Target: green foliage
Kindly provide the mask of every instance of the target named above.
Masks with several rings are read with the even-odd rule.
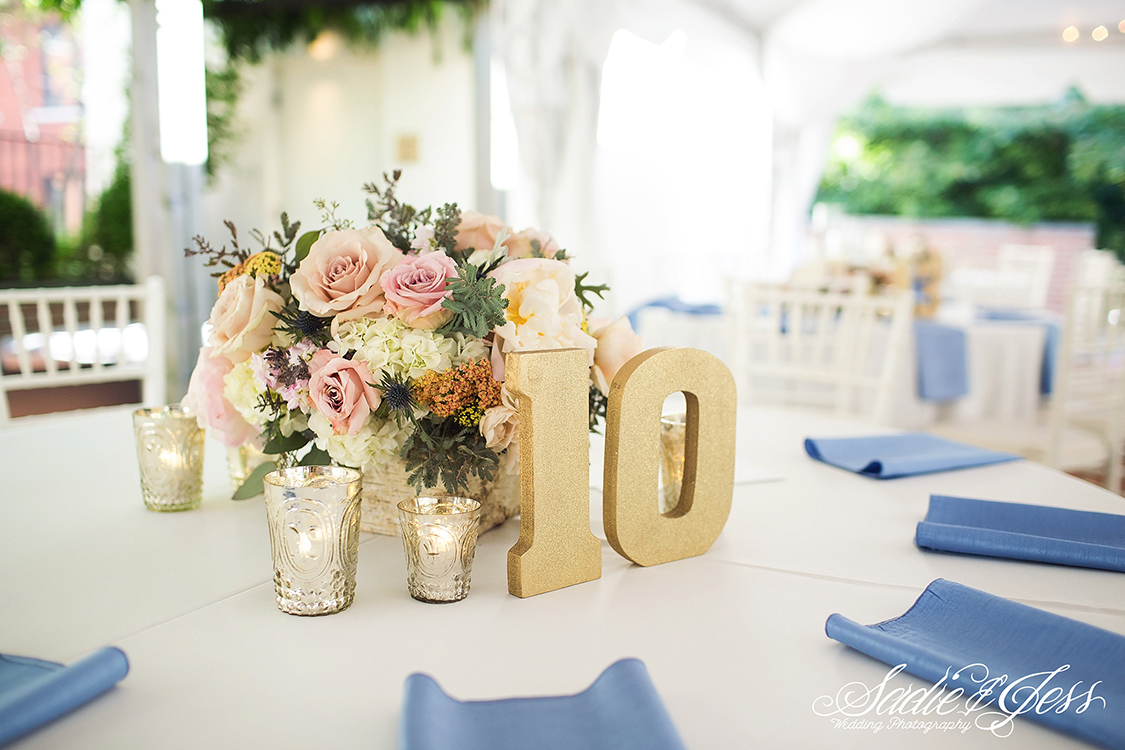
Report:
[[[456,261],[462,260],[455,247],[457,228],[461,222],[461,215],[457,203],[443,205],[437,212],[437,220],[434,226],[435,233],[433,240],[435,245],[443,250]]]
[[[424,28],[435,30],[446,5],[460,6],[463,16],[469,16],[484,3],[480,0],[370,0],[358,4],[332,3],[301,4],[251,0],[204,0],[204,15],[218,24],[229,58],[258,62],[268,51],[280,51],[297,42],[314,40],[320,32],[329,29],[337,31],[349,42],[377,46],[385,34],[396,31],[415,33]],[[53,2],[71,2],[75,0],[42,0]]]
[[[588,286],[583,283],[589,272],[585,272],[575,276],[575,293],[587,314],[593,311],[594,305],[587,295],[596,295],[599,299],[603,299],[606,292],[609,291],[609,286],[605,284],[593,285]]]
[[[205,69],[206,113],[208,144],[208,156],[205,165],[205,171],[208,178],[213,179],[219,167],[230,163],[234,157],[234,152],[242,133],[236,118],[237,101],[243,90],[243,84],[239,70],[236,65],[230,64],[216,71],[210,68]]]
[[[840,203],[852,214],[891,214],[924,217],[970,216],[1001,219],[1024,224],[1041,221],[1096,221],[1099,246],[1125,253],[1125,106],[1090,105],[1074,90],[1050,106],[953,110],[926,110],[893,107],[874,97],[855,113],[841,120],[816,200]]]
[[[451,295],[443,300],[442,306],[454,313],[452,319],[438,331],[444,335],[459,333],[483,339],[492,329],[505,324],[508,300],[502,297],[503,287],[496,280],[482,273],[479,267],[467,262],[458,264],[458,277],[448,279],[446,288]]]
[[[129,165],[119,159],[113,179],[84,217],[81,233],[78,237],[61,241],[56,266],[56,276],[67,281],[126,283],[131,281],[129,266],[133,252],[132,204]]]
[[[415,422],[415,427],[404,444],[400,454],[406,464],[409,482],[420,494],[426,487],[437,487],[439,480],[448,492],[463,493],[467,491],[469,478],[474,475],[485,481],[492,481],[499,464],[497,453],[486,446],[486,441],[475,426],[462,425],[453,419],[434,419],[427,416]]]
[[[592,382],[589,388],[589,431],[600,434],[599,429],[600,423],[606,419],[608,408],[608,399]]]
[[[364,191],[377,197],[378,201],[367,200],[368,218],[370,222],[379,224],[388,240],[398,249],[405,253],[411,252],[411,239],[416,229],[420,225],[428,223],[432,211],[428,208],[420,212],[412,206],[401,202],[396,197],[397,184],[402,175],[402,170],[396,170],[390,175],[383,173],[385,185],[381,190],[376,183],[368,183],[363,186]]]
[[[266,461],[255,468],[234,493],[231,500],[241,500],[250,499],[262,494],[264,490],[264,476],[277,468],[277,463],[270,461]]]
[[[309,443],[312,438],[310,431],[303,432],[295,432],[291,435],[287,436],[276,434],[268,439],[263,449],[263,453],[270,455],[275,455],[299,450]]]
[[[47,218],[38,208],[21,196],[0,190],[0,285],[28,284],[49,278],[52,273],[56,249],[55,241]]]

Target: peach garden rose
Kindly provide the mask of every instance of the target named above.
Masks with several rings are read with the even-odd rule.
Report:
[[[291,288],[301,308],[322,319],[335,316],[342,321],[380,312],[384,304],[383,290],[379,282],[382,275],[396,265],[403,257],[401,252],[394,247],[378,227],[370,227],[362,230],[346,229],[325,232],[313,243],[307,256],[290,278]]]
[[[633,331],[628,319],[624,316],[612,322],[608,319],[591,318],[588,323],[591,334],[597,341],[591,375],[595,385],[601,393],[608,395],[610,385],[618,370],[627,362],[643,350],[641,337]]]
[[[455,249],[460,250],[476,249],[475,250],[491,251],[495,245],[497,237],[504,226],[504,222],[497,217],[470,211],[463,211],[457,229],[455,241]]]
[[[211,328],[209,339],[212,357],[222,355],[234,363],[246,361],[252,353],[261,350],[270,341],[277,318],[272,314],[284,308],[284,301],[281,296],[266,286],[264,278],[242,275],[227,284],[212,309],[209,321]]]

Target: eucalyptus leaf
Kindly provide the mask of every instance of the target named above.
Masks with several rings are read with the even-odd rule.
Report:
[[[300,460],[299,465],[304,466],[325,466],[331,464],[331,458],[327,452],[318,448],[314,445],[304,457]]]
[[[295,451],[303,447],[309,442],[309,438],[298,431],[287,437],[280,436],[270,439],[263,448],[263,453],[271,455]]]
[[[308,255],[312,245],[320,236],[320,230],[315,230],[302,234],[297,241],[295,248],[294,262],[299,265]]]
[[[232,500],[245,500],[258,496],[264,492],[264,476],[277,468],[277,464],[271,461],[267,461],[256,467],[239,488],[235,492],[232,496]]]

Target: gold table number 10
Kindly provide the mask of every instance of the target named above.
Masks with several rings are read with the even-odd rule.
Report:
[[[648,566],[703,554],[718,537],[729,515],[734,480],[736,393],[733,377],[724,363],[705,351],[688,348],[657,348],[642,352],[623,366],[611,384],[607,417],[603,515],[607,539],[615,551],[635,563]],[[601,546],[589,527],[588,397],[589,354],[585,349],[567,349],[511,353],[506,357],[506,386],[520,403],[521,534],[508,556],[509,593],[519,597],[528,597],[601,577]],[[687,421],[684,471],[679,502],[666,513],[660,513],[657,502],[660,449],[659,428],[664,398],[680,390],[686,395]]]

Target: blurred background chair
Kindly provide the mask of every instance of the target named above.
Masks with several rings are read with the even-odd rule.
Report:
[[[913,298],[907,293],[879,296],[850,295],[789,290],[777,287],[749,284],[734,286],[731,291],[729,348],[741,402],[818,411],[884,424],[891,423],[898,376],[909,354]]]
[[[1055,252],[1050,246],[1004,245],[999,248],[995,268],[967,267],[956,268],[950,274],[945,294],[966,305],[977,308],[1039,310],[1046,308],[1052,270],[1055,264]]]
[[[12,393],[38,391],[46,408],[31,408],[36,413],[117,403],[121,400],[104,402],[71,394],[64,399],[40,389],[140,381],[139,396],[128,397],[129,389],[119,389],[116,393],[126,393],[125,403],[138,401],[148,407],[165,403],[165,294],[163,278],[153,276],[142,285],[132,285],[0,290],[0,363],[0,427],[11,424],[12,414],[28,410],[12,409]]]
[[[994,449],[1008,451],[1065,471],[1104,471],[1106,486],[1116,492],[1121,491],[1123,445],[1125,433],[1125,283],[1119,280],[1114,283],[1073,287],[1070,292],[1050,401],[1037,423],[1000,422],[954,423],[934,426],[931,431],[946,437]]]

